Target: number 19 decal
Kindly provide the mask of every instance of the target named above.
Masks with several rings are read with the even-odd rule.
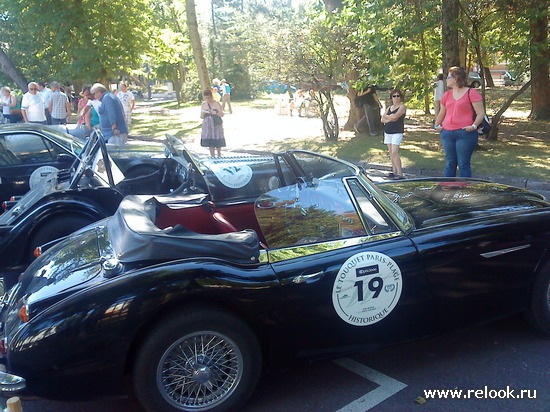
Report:
[[[373,299],[377,298],[382,290],[383,284],[383,279],[379,277],[376,277],[371,279],[368,283],[368,289],[372,292],[374,292]],[[364,281],[355,281],[355,286],[357,287],[358,297],[358,301],[364,301],[363,291],[363,287]]]
[[[349,258],[340,269],[334,283],[332,298],[334,307],[338,315],[347,323],[358,326],[367,326],[378,322],[385,318],[396,306],[400,298],[402,287],[402,278],[400,269],[395,262],[389,256],[376,252],[362,252]]]

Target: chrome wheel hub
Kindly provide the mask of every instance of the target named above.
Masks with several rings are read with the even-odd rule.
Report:
[[[189,410],[200,411],[210,409],[225,402],[235,390],[242,378],[243,360],[242,355],[237,345],[225,335],[214,332],[201,332],[185,336],[170,346],[162,356],[157,369],[157,386],[164,399],[176,408],[185,408]]]

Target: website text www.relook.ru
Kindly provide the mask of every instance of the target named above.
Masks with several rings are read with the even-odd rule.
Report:
[[[424,390],[424,397],[427,399],[537,399],[537,391],[534,389],[513,389],[508,386],[504,389],[492,389],[486,386],[481,389],[430,389]]]

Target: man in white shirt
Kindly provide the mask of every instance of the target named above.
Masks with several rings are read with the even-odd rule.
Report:
[[[45,106],[45,113],[47,121],[47,124],[51,125],[52,124],[50,112],[48,108],[49,108],[49,104],[52,92],[46,85],[44,81],[39,81],[38,83],[37,81],[38,91],[41,96]]]
[[[133,93],[127,90],[127,85],[124,83],[120,83],[120,88],[117,94],[117,98],[121,101],[124,111],[125,119],[128,126],[131,124],[131,118],[132,112],[135,106],[135,99]]]
[[[41,96],[38,92],[37,83],[31,81],[28,85],[28,92],[23,95],[21,106],[21,111],[24,121],[28,123],[32,123],[47,124],[45,113],[45,106]]]
[[[435,115],[436,119],[441,107],[441,100],[445,91],[445,85],[443,79],[443,74],[441,73],[437,76],[435,84],[434,85],[434,99]]]

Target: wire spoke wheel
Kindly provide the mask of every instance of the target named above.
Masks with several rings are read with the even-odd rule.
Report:
[[[230,397],[242,378],[243,368],[243,357],[237,345],[228,337],[218,332],[197,332],[183,337],[168,348],[160,359],[157,372],[157,385],[162,395],[167,402],[176,408],[199,411],[212,409]]]

